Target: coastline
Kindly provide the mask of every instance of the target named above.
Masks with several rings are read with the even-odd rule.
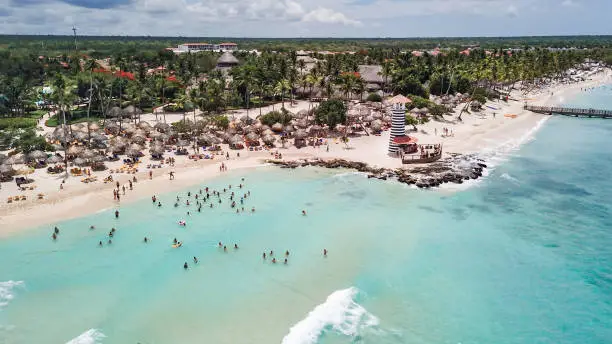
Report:
[[[31,200],[16,204],[5,204],[6,198],[16,193],[14,184],[0,189],[0,239],[28,228],[34,228],[92,214],[107,209],[118,207],[159,194],[180,190],[224,174],[217,169],[221,162],[228,164],[230,171],[247,170],[266,165],[265,161],[270,158],[270,152],[240,152],[242,157],[237,158],[234,151],[230,151],[233,157],[229,160],[219,159],[194,162],[177,156],[177,166],[154,170],[155,175],[152,181],[148,179],[148,170],[141,170],[136,175],[114,174],[115,181],[125,184],[135,175],[138,179],[133,191],[128,191],[119,204],[110,197],[115,182],[107,184],[100,182],[92,184],[81,184],[77,178],[69,178],[63,190],[58,190],[62,176],[38,175],[34,177],[40,188],[27,194]],[[432,121],[419,127],[419,131],[409,134],[418,138],[420,143],[430,143],[434,140],[441,140],[445,148],[446,157],[449,153],[482,155],[488,165],[487,154],[501,149],[514,141],[514,149],[527,141],[527,137],[535,133],[534,128],[541,127],[548,116],[530,113],[522,110],[524,98],[506,103],[488,102],[495,110],[488,108],[480,113],[464,114],[461,123],[455,120],[460,110],[444,122]],[[351,140],[348,147],[333,141],[329,153],[322,147],[297,149],[293,147],[285,149],[279,148],[285,160],[320,159],[343,159],[348,161],[363,162],[375,168],[397,169],[401,167],[401,162],[385,155],[389,132],[379,136],[369,136]],[[566,85],[551,85],[526,96],[534,104],[558,104],[580,92],[581,88],[593,87],[612,82],[612,74],[607,70],[601,74],[593,76],[592,80]],[[451,128],[454,135],[442,139],[435,134],[445,127]],[[43,192],[48,196],[43,200],[33,200],[37,192]],[[177,176],[177,180],[169,181],[168,174],[172,170]],[[100,181],[109,173],[105,171],[96,173]],[[503,114],[514,114],[517,118],[506,118]],[[498,113],[494,118],[492,112]]]

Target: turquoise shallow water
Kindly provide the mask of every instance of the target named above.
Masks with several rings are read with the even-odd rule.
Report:
[[[195,206],[172,208],[176,194],[158,195],[165,206],[160,210],[147,200],[122,208],[120,220],[113,219],[112,210],[58,224],[62,232],[57,242],[50,241],[51,226],[26,232],[0,242],[0,343],[66,343],[80,335],[80,343],[464,343],[609,343],[612,335],[612,182],[608,177],[612,162],[607,150],[612,132],[612,121],[556,117],[548,120],[533,140],[514,153],[474,187],[462,192],[422,191],[394,183],[369,180],[360,174],[308,169],[289,171],[266,167],[244,176],[239,171],[202,184],[218,189],[239,183],[242,176],[251,195],[245,202],[246,213],[234,214],[224,194],[222,205],[196,212]],[[612,106],[612,90],[609,86],[571,100],[575,105]],[[262,261],[261,252],[272,250],[283,260],[283,251],[290,250],[288,266]],[[112,245],[96,246],[112,226],[118,228]],[[185,243],[179,250],[169,247],[174,236]],[[228,253],[216,247],[218,240],[228,244]],[[188,220],[185,228],[176,225],[179,218]],[[187,272],[181,267],[186,260],[191,266]],[[152,240],[147,245],[141,242],[145,235]],[[300,216],[301,209],[308,209],[308,217]],[[192,265],[192,256],[197,256],[201,262]],[[328,258],[322,256],[323,247],[329,250]],[[254,215],[247,212],[253,205],[257,210]]]

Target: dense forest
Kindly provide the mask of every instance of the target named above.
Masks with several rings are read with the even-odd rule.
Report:
[[[430,95],[468,94],[474,99],[484,100],[495,89],[512,89],[521,80],[524,84],[536,86],[544,81],[559,78],[569,69],[577,66],[588,58],[612,64],[611,36],[564,37],[371,39],[233,39],[242,50],[257,49],[261,53],[236,52],[239,64],[228,71],[215,68],[220,54],[212,52],[190,53],[177,55],[164,48],[188,41],[198,40],[215,43],[229,39],[202,38],[98,37],[79,37],[76,47],[73,37],[43,36],[1,36],[0,41],[0,149],[15,148],[25,151],[44,148],[45,142],[33,132],[36,122],[46,113],[55,109],[54,116],[47,121],[48,125],[92,121],[120,120],[161,106],[166,111],[193,115],[195,122],[197,108],[201,119],[223,121],[222,112],[232,108],[250,108],[277,103],[283,108],[285,101],[300,98],[324,98],[380,100],[380,94],[409,94],[421,107],[429,106],[435,115],[443,115],[445,110],[428,101]],[[378,93],[369,93],[366,80],[358,73],[360,65],[380,65],[378,75],[384,80]],[[309,63],[298,57],[296,50],[315,50],[354,51],[354,54],[311,54]],[[411,54],[412,49],[427,50],[422,54]],[[426,52],[440,46],[436,54]],[[468,46],[474,48],[467,53],[461,53]],[[560,47],[573,49],[553,49],[549,47]]]

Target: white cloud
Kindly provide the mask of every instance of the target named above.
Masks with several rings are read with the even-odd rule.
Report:
[[[333,24],[356,25],[361,25],[361,22],[347,18],[344,14],[325,8],[319,7],[303,16],[302,20],[305,22],[316,22]]]
[[[518,8],[514,5],[509,5],[506,9],[506,13],[511,16],[514,17],[518,16],[519,12]]]
[[[579,6],[579,3],[575,2],[577,1],[569,0],[564,0],[561,4],[562,6],[567,7],[575,7]]]

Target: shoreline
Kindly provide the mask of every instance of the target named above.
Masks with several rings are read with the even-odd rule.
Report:
[[[47,189],[32,192],[44,192],[49,195],[43,200],[31,200],[16,204],[6,205],[5,198],[15,192],[4,187],[0,191],[1,198],[0,211],[0,239],[27,229],[33,229],[58,222],[86,216],[98,212],[123,206],[159,194],[180,190],[223,175],[218,168],[221,162],[226,163],[231,171],[255,169],[266,165],[271,153],[267,151],[254,152],[240,151],[241,158],[234,157],[236,151],[230,151],[233,157],[227,161],[225,158],[195,162],[189,160],[181,161],[177,158],[177,166],[154,170],[155,177],[149,181],[148,170],[143,169],[136,174],[113,174],[114,182],[107,184],[98,181],[92,185],[82,184],[74,177],[69,178],[64,189],[60,191],[58,187],[63,176],[44,176],[39,183]],[[453,121],[460,110],[443,122],[433,121],[419,127],[417,132],[411,133],[423,143],[430,143],[426,140],[441,140],[445,148],[445,155],[440,163],[456,154],[472,158],[477,167],[479,162],[474,157],[484,159],[480,163],[491,166],[491,159],[500,151],[504,155],[504,146],[509,144],[511,150],[517,149],[543,126],[549,116],[535,114],[522,110],[523,102],[519,100],[506,103],[487,101],[499,110],[486,109],[479,113],[463,114],[463,122]],[[277,148],[284,155],[283,163],[301,160],[317,160],[328,161],[334,159],[344,160],[353,163],[364,163],[370,168],[391,171],[402,168],[400,160],[386,156],[386,147],[389,135],[387,131],[386,135],[361,137],[350,141],[350,148],[336,142],[330,142],[331,149],[326,153],[324,148]],[[595,87],[612,82],[610,69],[585,81],[567,85],[551,85],[531,94],[533,104],[544,104],[557,103],[580,92],[581,88]],[[132,191],[127,191],[120,205],[110,197],[116,180],[125,186],[135,175],[138,180]],[[436,133],[441,130],[442,126],[450,126],[454,131],[453,137],[439,138]],[[169,182],[167,174],[172,170],[178,178]],[[514,119],[504,118],[504,112],[518,114]],[[108,171],[95,172],[101,181]],[[424,165],[409,166],[406,175],[413,169]],[[411,184],[416,184],[416,180],[406,179]],[[500,111],[497,117],[492,115],[493,111]],[[486,157],[488,152],[493,152],[493,156]],[[429,173],[416,173],[421,177]],[[483,174],[480,169],[478,179]]]

